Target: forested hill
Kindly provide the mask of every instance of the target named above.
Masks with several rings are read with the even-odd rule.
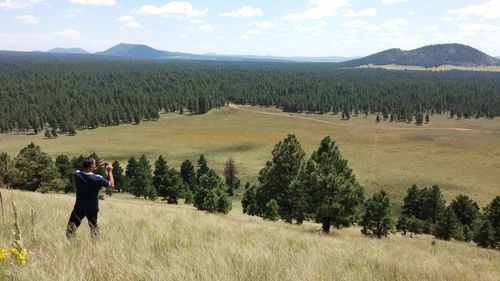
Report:
[[[362,58],[342,63],[342,66],[353,67],[372,64],[375,65],[392,65],[390,64],[427,67],[435,67],[443,65],[466,66],[483,66],[500,65],[499,60],[471,47],[460,44],[440,44],[438,45],[431,45],[408,51],[397,49],[391,49],[384,51]]]
[[[77,48],[61,48],[57,47],[59,48],[54,48],[47,51],[47,53],[53,53],[70,54],[88,54],[90,53],[84,50],[85,49]]]
[[[460,71],[438,72],[392,71],[374,69],[338,69],[335,64],[293,63],[254,63],[134,60],[104,56],[0,52],[0,133],[15,130],[30,130],[39,131],[48,125],[59,132],[74,132],[74,128],[90,128],[156,119],[161,111],[189,110],[192,114],[202,114],[213,108],[222,106],[227,102],[267,106],[276,106],[288,112],[341,113],[346,116],[353,114],[381,113],[384,117],[390,115],[392,120],[410,122],[418,113],[445,113],[453,117],[476,118],[500,116],[500,73],[484,73]]]
[[[134,58],[152,58],[150,59],[163,58],[185,56],[191,56],[190,54],[170,52],[158,50],[145,45],[135,44],[129,44],[121,43],[108,49],[102,52],[96,53],[100,55],[114,56],[118,56]]]

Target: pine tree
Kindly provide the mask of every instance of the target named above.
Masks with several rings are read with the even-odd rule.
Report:
[[[492,201],[491,203],[487,205],[484,209],[484,219],[489,221],[491,226],[493,229],[495,235],[494,236],[494,244],[496,244],[492,247],[496,247],[500,246],[500,196],[496,196]]]
[[[480,226],[476,233],[474,237],[474,241],[478,246],[486,248],[491,247],[491,248],[495,248],[498,243],[495,239],[495,230],[491,224],[489,220],[485,219]]]
[[[257,208],[256,203],[257,205],[256,198],[256,187],[257,186],[254,185],[246,187],[245,192],[242,198],[241,205],[242,203],[242,209],[244,214],[252,215],[257,215]],[[247,184],[249,185],[248,181]]]
[[[325,233],[328,233],[332,225],[338,227],[351,225],[356,219],[358,214],[359,208],[364,201],[363,188],[360,186],[348,165],[347,160],[343,159],[334,141],[328,136],[321,141],[318,150],[314,151],[311,157],[306,164],[301,170],[296,183],[300,188],[304,194],[307,194],[306,199],[307,212],[318,222],[322,224],[322,228]]]
[[[10,164],[10,157],[7,153],[3,152],[1,152],[0,155],[0,185],[4,184],[6,181],[6,175],[7,175]]]
[[[260,171],[258,180],[260,185],[256,192],[257,206],[260,214],[264,209],[268,201],[274,198],[277,202],[279,207],[279,215],[287,222],[291,224],[294,212],[292,202],[292,197],[290,193],[290,185],[292,181],[297,175],[305,153],[296,138],[294,134],[289,134],[285,139],[277,144],[272,151],[273,159],[267,162],[264,168]]]
[[[393,218],[391,214],[391,207],[390,200],[388,195],[385,191],[381,190],[374,193],[372,197],[366,201],[364,207],[365,211],[362,220],[361,224],[363,227],[361,231],[364,235],[374,235],[378,238],[381,238],[383,236],[387,236],[388,232],[392,229],[394,223]]]
[[[13,188],[32,191],[35,191],[44,186],[46,191],[48,189],[61,190],[61,182],[57,180],[59,176],[59,173],[50,156],[46,153],[42,151],[40,147],[31,143],[23,148],[16,157],[12,160],[12,164],[8,171],[7,178],[8,178],[8,182]]]
[[[169,166],[168,168],[167,162],[161,154],[157,159],[154,164],[153,179],[153,185],[160,194],[162,197],[162,190],[166,188],[166,183],[169,179],[168,178],[168,172]]]
[[[463,240],[463,236],[462,227],[456,215],[451,207],[447,207],[443,212],[441,212],[438,218],[435,229],[434,234],[437,238],[445,240],[449,240],[452,238],[458,240]]]
[[[125,180],[124,175],[124,171],[119,162],[118,161],[114,161],[112,164],[113,168],[112,173],[114,178],[115,186],[115,190],[118,190],[124,188],[124,182]]]
[[[459,220],[461,224],[465,226],[472,227],[474,222],[479,216],[479,207],[476,202],[475,202],[467,196],[460,194],[450,203],[450,207],[452,208]]]
[[[148,191],[152,185],[153,181],[151,167],[148,160],[144,154],[139,158],[136,174],[134,181],[135,185],[134,191],[134,195],[137,197],[144,196],[144,199],[147,199]]]
[[[199,179],[202,175],[206,174],[209,170],[209,168],[207,164],[207,162],[203,154],[201,154],[197,162],[198,166],[198,168],[196,172],[197,179]]]
[[[225,214],[228,214],[229,212],[232,208],[232,202],[230,198],[228,197],[227,193],[222,191],[223,190],[218,190],[221,191],[218,197],[217,208],[217,212]]]
[[[70,192],[73,188],[73,185],[71,179],[73,176],[74,171],[73,168],[70,158],[63,154],[61,155],[60,155],[56,158],[55,165],[59,172],[60,178],[64,180],[65,184],[65,188],[64,189],[66,193]]]
[[[125,176],[125,182],[124,187],[125,185],[125,190],[129,192],[134,193],[135,187],[135,178],[137,177],[138,169],[138,161],[133,157],[131,157],[128,161],[128,163],[126,167]]]
[[[186,160],[182,162],[180,169],[180,173],[184,183],[189,187],[191,191],[195,191],[194,190],[193,188],[196,182],[196,175],[193,164],[188,160]]]
[[[274,221],[278,220],[280,216],[278,210],[279,210],[279,206],[276,200],[274,199],[272,199],[266,204],[263,218],[269,220]]]

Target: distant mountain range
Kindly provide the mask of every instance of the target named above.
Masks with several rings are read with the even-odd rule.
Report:
[[[90,53],[83,49],[79,48],[61,48],[57,47],[59,48],[54,48],[50,50],[46,51],[49,53],[53,53],[70,54],[90,54]]]
[[[460,44],[440,44],[436,45],[431,45],[408,51],[397,49],[391,49],[374,54],[363,58],[351,60],[341,64],[347,67],[353,67],[367,65],[399,65],[410,66],[435,67],[444,65],[463,66],[485,66],[500,65],[500,61],[472,47]]]
[[[500,57],[495,58],[467,45],[457,44],[442,44],[425,46],[414,50],[406,51],[399,49],[390,49],[361,58],[332,56],[322,57],[288,57],[266,56],[242,55],[223,55],[211,53],[203,54],[195,54],[164,51],[155,49],[146,45],[121,43],[104,51],[95,53],[94,55],[129,58],[148,59],[168,59],[191,60],[220,61],[247,61],[270,62],[334,62],[341,67],[356,67],[370,65],[380,66],[383,65],[394,65],[428,67],[435,67],[444,65],[463,66],[500,66]],[[85,55],[90,53],[80,48],[55,48],[46,52],[50,53],[73,54]]]

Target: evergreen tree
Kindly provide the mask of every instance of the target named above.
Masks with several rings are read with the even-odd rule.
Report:
[[[114,179],[115,184],[115,188],[113,189],[118,190],[124,188],[125,180],[124,173],[123,175],[124,171],[123,169],[118,161],[114,161],[112,164],[113,168],[112,172]]]
[[[423,122],[424,117],[422,112],[418,112],[415,116],[415,121],[416,125],[420,126],[421,124],[422,126]]]
[[[168,168],[167,162],[161,154],[157,159],[154,164],[153,179],[153,186],[157,189],[155,190],[159,191],[167,187],[166,186],[166,185],[169,180],[168,177],[168,172],[169,166]]]
[[[486,248],[491,247],[491,248],[495,248],[499,241],[495,241],[495,230],[488,219],[483,220],[483,221],[475,235],[474,240],[478,246]]]
[[[157,197],[157,190],[155,186],[152,185],[148,187],[147,194],[147,198],[152,201],[155,201]]]
[[[362,220],[361,224],[363,227],[361,231],[364,235],[373,235],[380,239],[383,236],[387,236],[388,232],[392,229],[394,223],[393,218],[391,214],[391,207],[390,200],[388,195],[385,191],[381,190],[374,193],[372,197],[368,199],[365,203],[364,209],[365,211]]]
[[[153,182],[152,175],[151,166],[148,160],[145,155],[142,155],[139,160],[138,163],[136,174],[134,181],[135,186],[134,187],[134,192],[133,192],[136,197],[144,196],[144,199],[147,199],[148,191],[151,187]]]
[[[6,182],[6,178],[10,164],[10,157],[7,153],[3,152],[1,152],[0,155],[0,185],[2,185]]]
[[[256,198],[256,187],[257,186],[254,185],[246,187],[245,192],[241,200],[243,212],[244,214],[253,215],[257,215],[257,208],[256,203],[257,205]]]
[[[72,179],[74,175],[74,170],[70,158],[63,154],[57,157],[55,162],[56,168],[57,168],[59,172],[60,178],[64,180],[65,184],[64,190],[66,194],[74,189],[73,185],[73,181]]]
[[[198,168],[196,172],[197,179],[199,179],[201,176],[206,174],[209,170],[209,168],[206,160],[203,154],[201,154],[197,162],[198,166]]]
[[[263,218],[268,220],[275,221],[279,219],[280,218],[279,211],[278,213],[279,207],[277,201],[274,199],[272,199],[266,204],[265,209],[265,210]]]
[[[292,202],[292,196],[289,188],[292,181],[297,175],[305,153],[296,138],[294,134],[289,134],[284,140],[279,142],[274,148],[272,152],[273,159],[267,162],[265,166],[259,173],[258,179],[260,186],[257,190],[256,195],[258,211],[260,214],[264,209],[266,204],[273,198],[277,201],[279,208],[279,214],[286,222],[291,223],[294,212]]]
[[[306,199],[307,212],[318,222],[322,224],[322,228],[325,233],[328,233],[332,225],[338,227],[351,225],[357,218],[359,208],[364,201],[363,188],[360,186],[348,165],[347,160],[343,159],[334,141],[328,136],[321,141],[318,150],[314,151],[311,157],[306,164],[301,170],[296,184],[301,188],[301,193],[307,194]]]
[[[23,148],[13,160],[7,176],[9,184],[14,188],[31,191],[35,191],[43,186],[46,189],[60,190],[61,186],[61,182],[56,180],[58,177],[59,173],[48,153],[42,152],[40,147],[31,143]]]
[[[193,164],[189,160],[185,160],[181,165],[180,169],[180,173],[184,183],[189,187],[191,191],[194,191],[194,186],[196,182],[196,175]]]
[[[223,190],[219,190],[220,193],[218,197],[217,210],[217,212],[225,214],[229,213],[229,212],[232,208],[232,202],[230,198],[228,196],[226,192],[220,192]]]
[[[484,219],[489,221],[491,226],[492,227],[495,234],[494,238],[495,246],[493,247],[500,246],[500,196],[496,196],[489,205],[487,205],[484,209]]]
[[[430,121],[430,118],[428,113],[426,113],[425,118],[425,122],[427,125]]]
[[[211,213],[215,213],[217,211],[218,205],[218,198],[219,200],[217,193],[215,189],[210,189],[208,190],[207,190],[204,199],[203,197],[202,208],[200,209],[205,210]]]
[[[409,215],[418,216],[420,213],[420,208],[419,204],[420,200],[420,193],[417,186],[415,184],[407,190],[407,194],[405,198],[403,199],[402,214]]]
[[[128,161],[128,163],[126,167],[125,176],[125,182],[124,187],[125,185],[125,190],[129,192],[134,193],[135,187],[135,178],[137,177],[138,169],[138,161],[133,157],[131,157]]]
[[[450,203],[450,207],[452,208],[455,213],[461,224],[465,226],[472,227],[474,222],[479,216],[479,208],[476,202],[475,202],[467,196],[460,194]]]
[[[447,207],[443,212],[441,212],[438,218],[435,229],[434,234],[437,238],[445,240],[449,240],[452,238],[458,240],[462,240],[463,236],[462,227],[459,220],[451,207]]]

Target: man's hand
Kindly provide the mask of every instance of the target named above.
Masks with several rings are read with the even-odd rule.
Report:
[[[106,169],[108,173],[112,171],[113,169],[113,168],[112,164],[108,164],[106,167]]]

